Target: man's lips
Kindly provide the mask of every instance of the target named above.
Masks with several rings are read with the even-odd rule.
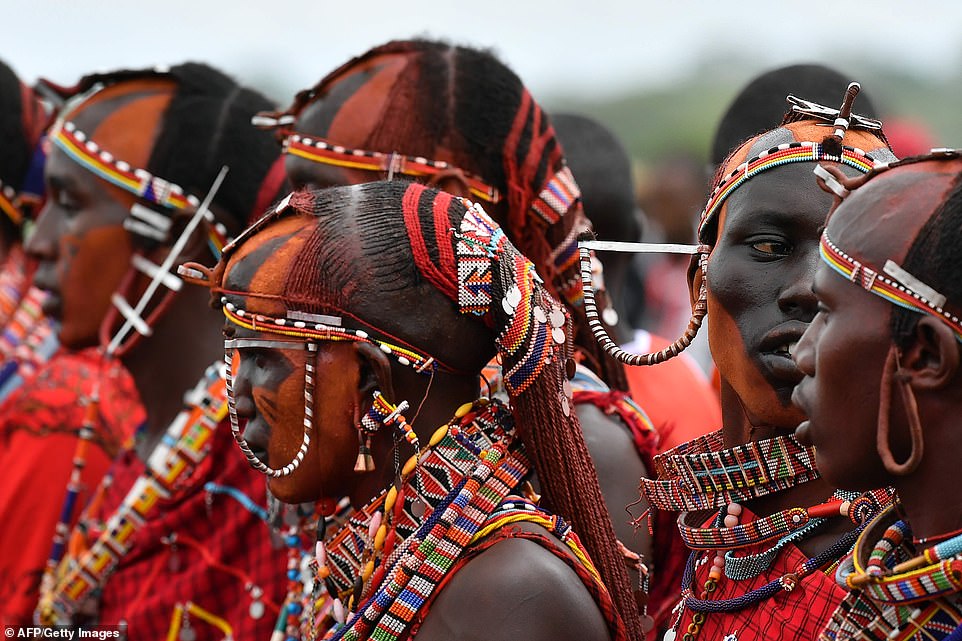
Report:
[[[266,427],[255,419],[247,420],[246,426],[242,430],[243,436],[252,452],[262,463],[269,464],[268,447],[269,436]]]
[[[758,349],[762,363],[778,378],[795,383],[801,380],[803,376],[793,359],[796,346],[807,327],[806,323],[799,321],[789,321],[778,326],[766,334],[760,343]]]

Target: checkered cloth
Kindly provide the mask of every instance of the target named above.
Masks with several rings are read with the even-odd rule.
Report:
[[[249,466],[232,441],[229,423],[225,420],[217,427],[210,452],[191,477],[186,490],[177,493],[171,501],[159,501],[159,511],[141,528],[133,548],[108,580],[101,599],[99,619],[102,624],[116,624],[121,620],[127,621],[130,639],[165,639],[175,605],[189,600],[211,613],[227,620],[233,629],[234,640],[269,639],[278,612],[269,608],[262,618],[255,620],[248,614],[252,601],[242,579],[207,564],[197,550],[180,544],[174,554],[160,539],[174,533],[197,540],[217,562],[249,575],[252,582],[263,590],[265,598],[278,605],[283,601],[285,587],[286,554],[283,547],[274,549],[266,524],[228,495],[220,494],[208,498],[204,485],[210,482],[237,488],[260,506],[266,506],[266,486],[264,477]],[[131,452],[127,452],[114,464],[114,483],[105,497],[103,512],[94,518],[105,518],[116,508],[134,481],[144,470],[144,464]],[[218,630],[192,617],[191,622],[197,641],[220,640],[223,636]]]

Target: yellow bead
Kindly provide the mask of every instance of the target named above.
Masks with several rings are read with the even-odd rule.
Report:
[[[429,446],[435,446],[447,435],[448,431],[448,426],[444,425],[436,430],[432,436],[429,442]]]
[[[392,509],[396,501],[398,492],[396,487],[392,486],[388,491],[386,495],[384,506],[385,513],[389,513]]]
[[[418,461],[417,455],[412,455],[404,465],[401,472],[402,477],[407,477],[413,472],[417,465]]]
[[[473,403],[468,402],[462,405],[457,409],[455,413],[455,417],[459,419],[464,417],[473,407]]]
[[[369,560],[365,565],[362,574],[362,581],[366,582],[370,578],[373,573],[374,569],[374,560]]]
[[[378,529],[375,536],[374,541],[374,549],[379,552],[383,547],[387,532],[386,525],[382,524]]]

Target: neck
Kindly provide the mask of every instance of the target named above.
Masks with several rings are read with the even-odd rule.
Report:
[[[724,441],[726,447],[732,447],[752,441],[756,441],[780,436],[791,436],[795,427],[789,428],[765,424],[749,416],[734,389],[723,380],[721,386],[721,399]],[[820,478],[787,489],[777,493],[754,499],[745,505],[759,516],[767,516],[779,511],[795,507],[807,507],[823,502],[831,496],[834,490],[827,482]],[[817,535],[795,544],[806,554],[812,556],[827,548],[843,533],[852,528],[852,523],[846,519],[837,518]]]
[[[428,390],[429,377],[406,371],[400,371],[397,367],[392,370],[396,401],[407,400],[411,408],[403,414],[417,433],[421,448],[426,447],[437,428],[448,423],[460,406],[479,398],[479,386],[476,376],[459,376],[437,372]],[[351,502],[355,507],[365,504],[394,482],[396,474],[395,465],[395,432],[383,427],[372,442],[372,453],[375,459],[376,471],[363,476],[351,495]],[[397,445],[397,461],[402,466],[414,453],[414,448],[402,439]]]
[[[185,287],[175,298],[171,305],[156,324],[150,337],[144,337],[122,359],[133,377],[147,416],[146,427],[136,446],[137,454],[142,460],[146,460],[184,404],[183,394],[198,381],[208,366],[223,355],[222,344],[222,323],[220,317],[208,306],[209,293],[201,288]]]

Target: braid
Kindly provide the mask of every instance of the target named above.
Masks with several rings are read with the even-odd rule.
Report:
[[[958,173],[952,183],[952,187],[943,203],[924,225],[913,242],[901,266],[907,271],[945,295],[948,301],[962,301],[962,271],[958,259],[958,249],[962,243],[962,173]],[[911,336],[919,319],[920,314],[893,305],[891,325],[894,340],[899,347],[905,347]]]

